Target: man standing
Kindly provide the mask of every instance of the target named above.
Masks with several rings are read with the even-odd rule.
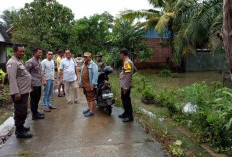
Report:
[[[104,61],[102,59],[102,55],[103,54],[99,53],[96,55],[97,59],[98,71],[99,72],[103,72],[103,70],[105,67],[106,66]]]
[[[43,103],[44,111],[47,112],[51,112],[51,109],[56,109],[56,107],[53,107],[51,103],[51,97],[53,92],[54,86],[54,72],[55,74],[54,67],[54,61],[52,60],[53,56],[53,52],[51,51],[47,51],[47,58],[42,61],[42,70],[41,75],[42,73],[42,79],[44,87],[43,94]]]
[[[77,91],[78,85],[77,81],[78,77],[78,70],[76,62],[72,56],[70,50],[66,50],[65,53],[66,58],[65,58],[61,61],[60,68],[60,82],[63,83],[64,81],[65,88],[66,98],[69,104],[78,103],[79,103],[77,99]]]
[[[39,48],[34,48],[33,51],[33,57],[29,60],[28,61],[27,60],[26,67],[28,71],[31,75],[32,79],[31,85],[32,87],[32,91],[30,94],[30,101],[32,116],[32,120],[40,119],[44,119],[44,113],[40,113],[38,110],[38,105],[41,97],[41,93],[42,79],[41,72],[42,68],[40,63],[40,59],[42,56],[42,50]]]
[[[128,50],[126,49],[121,49],[120,52],[120,57],[123,62],[124,62],[123,65],[122,71],[120,75],[120,80],[121,94],[121,98],[124,109],[124,113],[122,115],[118,115],[120,116],[118,117],[123,119],[123,122],[130,122],[134,120],[133,116],[133,112],[130,95],[131,91],[132,83],[132,75],[137,71],[136,67],[135,67],[133,62],[129,59],[128,54]]]
[[[81,68],[84,62],[84,60],[81,55],[82,54],[78,54],[78,58],[77,56],[76,60],[78,71],[79,73],[81,70]]]
[[[7,72],[9,80],[10,86],[10,94],[12,99],[14,103],[14,117],[16,129],[15,132],[17,138],[31,138],[32,134],[29,132],[30,128],[28,127],[29,128],[24,127],[24,124],[27,117],[27,109],[29,93],[31,92],[31,76],[28,72],[23,64],[22,59],[24,57],[25,53],[25,49],[23,45],[16,44],[13,48],[14,54],[9,60],[6,65],[7,67]]]
[[[58,78],[58,85],[59,83],[58,92],[58,97],[63,97],[61,96],[65,95],[64,88],[64,84],[60,82],[60,64],[64,56],[64,52],[65,51],[61,50],[59,51],[59,55],[56,60],[57,62],[58,77],[57,80]],[[61,94],[61,87],[62,89],[63,94]]]
[[[85,52],[84,55],[84,60],[85,62],[82,67],[81,71],[81,75],[79,83],[80,87],[82,87],[87,100],[88,105],[88,109],[85,111],[83,113],[85,117],[89,117],[94,115],[95,101],[95,97],[97,85],[98,77],[98,68],[96,64],[92,61],[91,53],[87,52]]]

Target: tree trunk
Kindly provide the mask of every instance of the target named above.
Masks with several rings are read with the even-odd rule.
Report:
[[[223,21],[223,39],[224,47],[227,59],[229,71],[230,71],[231,81],[232,79],[232,0],[224,0],[224,4]]]

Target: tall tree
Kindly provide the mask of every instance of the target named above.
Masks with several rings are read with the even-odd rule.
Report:
[[[20,9],[18,13],[18,18],[14,19],[13,23],[14,27],[13,32],[13,39],[12,37],[13,42],[26,44],[28,47],[39,46],[44,49],[54,49],[65,48],[68,43],[70,35],[70,30],[72,26],[74,18],[74,15],[70,9],[62,5],[55,0],[34,0],[33,2],[25,4],[24,8]]]
[[[95,15],[88,17],[90,18],[85,17],[80,19],[75,22],[73,27],[72,30],[72,35],[70,39],[70,43],[73,43],[70,45],[77,45],[75,51],[81,51],[79,52],[89,51],[95,54],[101,51],[106,51],[106,44],[107,40],[106,38],[110,32],[109,33],[109,29],[112,27],[111,24],[113,20],[113,17],[109,14],[105,12],[106,13],[100,14],[102,15],[96,14]]]
[[[174,51],[174,38],[175,34],[178,30],[178,22],[176,22],[177,17],[181,15],[185,10],[195,3],[195,0],[184,0],[186,1],[180,0],[148,0],[148,1],[153,7],[153,9],[135,11],[131,10],[127,10],[121,13],[121,17],[125,19],[133,20],[136,18],[141,19],[139,18],[144,18],[147,20],[144,22],[139,24],[139,26],[145,27],[146,29],[150,29],[154,28],[160,34],[162,34],[167,28],[170,32],[170,35],[169,46],[171,46],[173,53]]]
[[[18,17],[18,11],[16,10],[4,10],[1,16],[0,17],[1,18],[3,19],[4,23],[4,25],[8,28],[9,28],[14,25],[13,24],[14,19]]]
[[[224,46],[227,58],[228,63],[228,67],[230,71],[231,77],[231,81],[232,79],[232,1],[230,0],[224,0],[224,4],[223,21],[223,38]]]
[[[148,59],[153,53],[153,52],[144,41],[146,38],[144,29],[136,29],[132,22],[127,20],[117,19],[111,33],[107,38],[109,43],[111,43],[111,53],[107,53],[109,59],[111,63],[118,67],[120,63],[120,61],[118,53],[120,48],[126,48],[129,50],[130,54],[129,54],[131,59],[134,60],[138,58],[143,61]]]

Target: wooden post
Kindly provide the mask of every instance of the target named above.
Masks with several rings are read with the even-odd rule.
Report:
[[[224,4],[223,19],[223,39],[224,47],[227,59],[229,71],[230,71],[231,80],[232,82],[232,0],[224,0]]]

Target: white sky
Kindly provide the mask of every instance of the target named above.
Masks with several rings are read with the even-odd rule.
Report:
[[[140,9],[147,9],[151,8],[151,7],[147,1],[148,0],[56,0],[60,3],[68,7],[72,10],[75,15],[75,19],[78,19],[87,16],[87,17],[94,14],[95,13],[104,13],[102,12],[107,11],[111,14],[115,16],[121,11],[127,9],[139,10]],[[2,14],[2,10],[3,11],[7,9],[13,9],[11,8],[19,9],[23,7],[25,3],[29,3],[33,1],[34,0],[0,0],[0,14]]]

